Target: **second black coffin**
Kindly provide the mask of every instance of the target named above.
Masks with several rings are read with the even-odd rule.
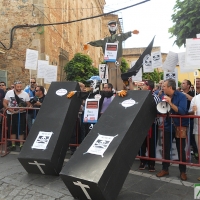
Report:
[[[128,91],[128,95],[124,98],[116,96],[105,112],[101,117],[98,122],[90,132],[72,157],[62,170],[60,174],[62,179],[75,199],[76,198],[82,200],[86,199],[105,200],[115,200],[124,182],[129,171],[138,152],[138,151],[147,135],[148,131],[155,119],[157,111],[156,110],[156,104],[150,91]],[[98,152],[102,152],[102,148],[106,149],[104,153],[101,154]],[[108,139],[107,137],[112,137],[112,141]],[[93,151],[90,151],[93,146]]]

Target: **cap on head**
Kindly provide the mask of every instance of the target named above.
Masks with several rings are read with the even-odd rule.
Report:
[[[101,80],[99,76],[92,76],[91,78],[86,81],[88,82],[96,80],[99,81]]]
[[[117,30],[117,22],[113,20],[111,21],[109,21],[108,24],[109,31],[111,34],[115,34]],[[111,26],[111,24],[114,24],[116,26]]]

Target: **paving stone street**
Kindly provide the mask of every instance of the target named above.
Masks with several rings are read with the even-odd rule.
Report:
[[[200,170],[196,167],[188,167],[187,169],[188,181],[180,181],[179,176],[179,171],[177,165],[172,165],[170,168],[170,175],[166,177],[162,178],[158,178],[154,175],[161,169],[161,164],[156,164],[156,172],[151,173],[147,170],[138,170],[139,160],[136,159],[130,171],[118,196],[117,200],[154,200],[158,199],[169,200],[187,200],[194,199],[194,183],[198,183],[197,179],[200,174]],[[44,175],[28,174],[25,170],[21,165],[17,159],[18,152],[12,152],[4,157],[0,157],[0,200],[19,200],[23,199],[32,200],[44,199],[51,200],[74,200],[67,188],[59,176],[50,176]],[[65,164],[70,158],[70,154],[66,154]]]

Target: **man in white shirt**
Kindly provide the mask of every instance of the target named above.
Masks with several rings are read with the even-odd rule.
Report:
[[[23,108],[18,108],[21,107],[25,107],[30,105],[29,100],[30,102],[30,98],[28,94],[22,90],[22,85],[21,81],[16,81],[14,84],[14,89],[7,92],[5,97],[3,103],[4,108],[7,109],[7,119],[8,133],[8,137],[15,140],[17,137],[20,141],[20,151],[23,145],[22,139],[23,141],[24,137],[24,136],[26,128],[26,110]],[[12,151],[16,150],[15,141],[11,141],[12,143],[11,151],[12,149]]]

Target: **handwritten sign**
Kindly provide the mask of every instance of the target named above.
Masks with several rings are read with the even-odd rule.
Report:
[[[49,65],[48,65],[45,75],[44,82],[45,84],[49,84],[54,81],[57,81],[57,66]]]
[[[185,68],[191,68],[196,69],[200,68],[200,38],[198,39],[186,39],[186,53],[185,64]]]
[[[175,68],[178,62],[178,54],[170,51],[169,52],[165,61],[162,67],[164,70],[165,71],[169,70],[170,71],[174,71]]]
[[[180,52],[182,53],[178,53],[178,57],[180,70],[181,73],[193,72],[193,69],[191,68],[185,68],[185,52]]]
[[[49,61],[44,60],[46,61],[43,60],[38,60],[37,76],[37,78],[45,78],[46,71],[48,67],[49,63]]]
[[[38,57],[38,51],[29,49],[26,50],[26,54],[25,69],[37,70],[35,69],[37,69]]]

